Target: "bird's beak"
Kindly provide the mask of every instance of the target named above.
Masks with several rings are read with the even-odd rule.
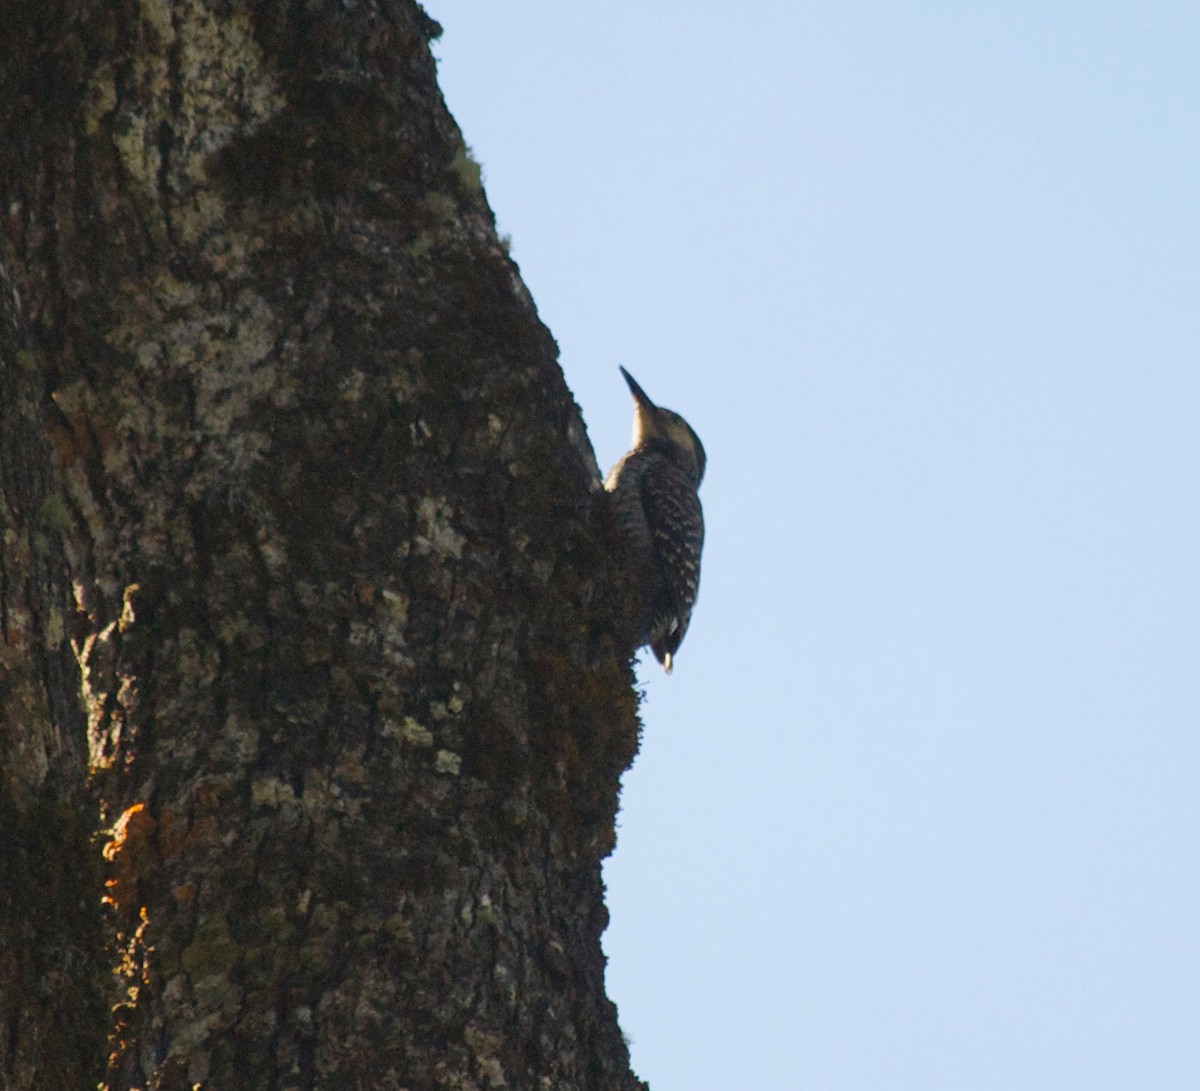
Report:
[[[654,410],[657,408],[637,382],[622,365],[618,367],[620,371],[631,391],[638,405],[649,410]]]

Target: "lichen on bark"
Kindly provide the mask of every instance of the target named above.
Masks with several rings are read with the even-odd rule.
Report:
[[[427,16],[409,0],[295,5],[227,0],[63,1],[54,17],[22,0],[4,18],[22,52],[0,71],[0,208],[7,210],[0,262],[10,284],[4,367],[23,376],[21,412],[0,406],[29,436],[32,502],[5,478],[5,602],[12,632],[28,630],[6,698],[6,740],[36,790],[9,792],[19,813],[68,831],[65,844],[106,868],[107,947],[91,899],[54,926],[78,936],[93,969],[106,957],[116,983],[102,1005],[96,973],[13,1015],[32,1034],[75,997],[91,1013],[108,1011],[107,1088],[558,1088],[630,1091],[638,1086],[603,986],[601,858],[612,848],[618,779],[637,748],[636,701],[608,587],[608,521],[596,502],[596,466],[549,337],[500,239],[464,143],[437,90]],[[101,813],[94,851],[83,780],[85,744]],[[98,1017],[79,1039],[70,1087],[95,1053]]]

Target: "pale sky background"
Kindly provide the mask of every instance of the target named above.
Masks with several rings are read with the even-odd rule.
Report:
[[[1190,2],[762,3],[429,0],[446,33],[435,46],[448,103],[485,171],[485,185],[607,468],[627,447],[632,406],[617,363],[697,428],[710,456],[702,494],[708,527],[700,601],[672,678],[643,660],[645,743],[624,784],[617,851],[609,862],[608,982],[639,1073],[655,1091],[1193,1091],[1200,1088],[1200,438],[1200,5]]]

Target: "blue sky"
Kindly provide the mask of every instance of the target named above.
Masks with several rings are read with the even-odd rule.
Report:
[[[625,782],[617,852],[607,864],[609,983],[640,1074],[657,1091],[1200,1088],[1200,505],[1200,8],[1187,3],[668,3],[429,0],[446,33],[434,47],[446,100],[483,166],[488,196],[561,355],[603,469],[627,446],[632,408],[617,363],[699,431],[710,457],[703,497],[708,529],[700,602],[672,678],[643,660],[645,744]]]

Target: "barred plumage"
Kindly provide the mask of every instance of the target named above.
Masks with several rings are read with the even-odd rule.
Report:
[[[698,436],[680,415],[656,406],[624,368],[620,369],[634,397],[635,411],[632,449],[611,469],[604,486],[612,496],[617,520],[627,547],[626,570],[637,589],[640,612],[634,624],[638,647],[646,643],[669,674],[674,656],[686,633],[698,591],[704,528],[702,511],[697,491],[705,470],[706,456]]]

